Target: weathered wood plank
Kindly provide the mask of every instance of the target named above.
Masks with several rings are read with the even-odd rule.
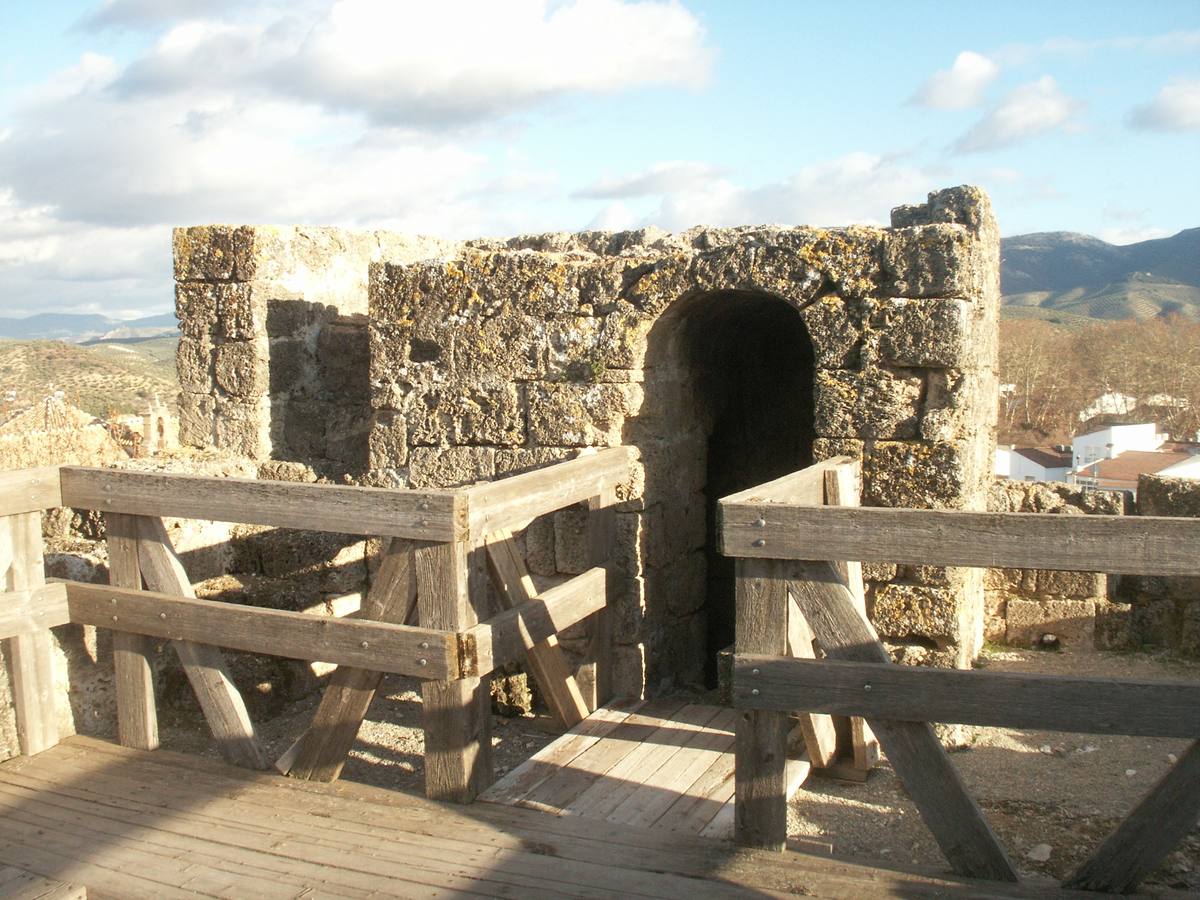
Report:
[[[383,677],[380,670],[340,666],[332,674],[309,728],[275,765],[281,773],[308,780],[333,781],[338,777]],[[362,620],[403,624],[416,609],[416,585],[411,542],[395,537],[386,545],[381,563],[359,615]]]
[[[868,720],[892,764],[952,867],[961,874],[1004,881],[1017,881],[1016,872],[928,722],[905,722],[888,719]],[[853,599],[831,562],[781,562],[791,582],[791,592],[826,654],[831,659],[892,665],[888,654],[859,615]]]
[[[32,512],[39,512],[45,509],[64,505],[62,499],[58,466],[27,469],[0,471],[0,516],[6,516]]]
[[[534,641],[533,636],[527,633],[520,636],[527,652],[528,664],[551,709],[565,727],[570,728],[587,717],[590,711],[553,632],[540,641]],[[518,609],[535,599],[536,589],[511,533],[501,530],[489,535],[485,542],[493,579],[502,603],[506,609]],[[523,619],[517,619],[518,628],[523,627]]]
[[[577,680],[590,710],[595,711],[612,698],[612,659],[613,655],[612,614],[606,606],[595,614],[591,622],[587,661],[577,673]],[[604,567],[607,574],[606,599],[615,597],[619,589],[616,568],[611,564],[615,540],[615,506],[617,499],[615,488],[610,488],[586,500],[588,510],[587,539],[589,565]]]
[[[735,836],[738,844],[776,850],[785,849],[787,834],[787,802],[785,776],[789,722],[786,712],[759,710],[743,710],[738,720],[736,731],[735,784],[736,814]],[[735,652],[783,655],[787,650],[788,628],[788,600],[784,565],[774,560],[738,560],[735,593],[736,615]]]
[[[735,657],[734,701],[739,708],[804,709],[841,715],[1089,733],[1191,738],[1200,738],[1200,684],[1194,682],[1109,679],[875,665],[871,663],[783,659],[749,655]]]
[[[478,797],[481,801],[503,804],[515,803],[552,776],[569,766],[575,758],[601,740],[641,707],[643,703],[639,702],[622,710],[602,706],[578,726],[541,749],[524,762],[499,779]]]
[[[798,712],[798,722],[810,760],[818,767],[830,766],[836,759],[838,754],[837,730],[831,716],[796,708],[792,712]],[[788,651],[791,656],[800,659],[814,660],[816,656],[814,645],[815,637],[794,601],[789,598],[788,609]]]
[[[71,621],[186,642],[202,642],[217,647],[304,660],[318,658],[336,664],[431,679],[458,677],[459,665],[456,635],[444,631],[350,618],[321,618],[302,613],[242,606],[149,591],[138,591],[65,581]]]
[[[384,535],[435,541],[452,539],[466,530],[465,504],[456,491],[407,491],[376,488],[155,473],[73,467],[61,468],[63,505],[149,516],[174,516],[371,536]]]
[[[151,751],[159,746],[153,663],[154,645],[148,636],[115,630],[112,636],[113,646],[114,677],[117,706],[118,739],[124,746]],[[139,525],[136,517],[119,513],[106,513],[104,517],[109,561],[109,580],[111,585],[141,591],[143,583],[138,551]]]
[[[429,798],[469,803],[494,780],[491,740],[491,714],[489,681],[474,675],[452,681],[426,681],[422,683],[426,793]],[[463,541],[422,547],[414,551],[418,591],[418,608],[422,627],[457,632],[466,630],[477,623],[477,613],[468,590],[468,547]]]
[[[70,622],[65,588],[58,584],[48,584],[29,590],[0,593],[0,639],[9,639],[20,635],[38,633]],[[0,523],[0,534],[5,527]]]
[[[601,568],[593,568],[528,600],[468,629],[463,635],[467,654],[474,648],[474,670],[470,667],[468,659],[464,658],[464,666],[470,674],[484,675],[521,658],[565,629],[604,608],[607,572]]]
[[[721,504],[737,505],[757,503],[819,505],[825,502],[825,477],[827,472],[835,471],[838,467],[854,463],[850,457],[835,457],[819,462],[776,479],[727,496],[721,499]]]
[[[1200,818],[1200,742],[1195,742],[1149,792],[1131,813],[1063,885],[1068,888],[1117,893],[1130,893],[1195,826]]]
[[[138,561],[146,587],[162,596],[155,598],[132,591],[132,596],[117,597],[115,588],[108,589],[108,618],[111,628],[170,638],[224,759],[232,763],[256,769],[266,768],[268,763],[241,696],[228,671],[221,650],[209,643],[221,629],[229,630],[228,612],[238,607],[196,600],[194,589],[172,545],[163,521],[155,517],[138,517]],[[77,604],[82,608],[91,597],[90,613],[102,617],[103,604],[85,587],[76,585],[67,589],[74,619]]]
[[[611,490],[629,479],[630,451],[623,446],[582,455],[573,459],[466,489],[471,540],[478,542],[486,535],[502,530],[517,531],[538,516],[564,508]]]
[[[1200,575],[1200,519],[1139,516],[1071,516],[1035,513],[991,513],[948,510],[782,506],[759,503],[722,503],[722,549],[727,555],[756,558],[819,559],[878,561],[925,565],[1021,568],[1159,575]]]
[[[54,649],[50,632],[43,630],[30,633],[19,634],[9,639],[7,644],[10,672],[10,681],[16,717],[18,741],[22,755],[33,755],[54,746],[59,741],[54,686]],[[31,511],[0,518],[0,528],[8,533],[4,542],[11,548],[9,565],[4,577],[6,591],[35,591],[45,585],[40,511]]]

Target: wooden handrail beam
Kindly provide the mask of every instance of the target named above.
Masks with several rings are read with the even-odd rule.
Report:
[[[319,618],[302,613],[256,608],[107,586],[64,581],[71,621],[168,639],[193,641],[242,651],[307,660],[316,660],[433,680],[458,679],[460,670],[457,635],[451,632],[351,619]]]
[[[0,516],[5,516],[63,506],[58,467],[43,467],[0,472]]]
[[[504,530],[518,531],[538,516],[564,508],[611,490],[629,479],[630,449],[617,446],[537,469],[463,490],[468,506],[469,533],[472,543],[479,543],[485,535]]]
[[[852,560],[923,565],[999,567],[1154,575],[1200,575],[1200,519],[1138,516],[1075,516],[1035,513],[989,513],[952,510],[921,510],[863,507],[818,507],[725,501],[720,502],[722,553],[735,557],[810,560]]]
[[[854,465],[855,461],[849,457],[836,457],[825,460],[770,481],[722,498],[721,502],[730,504],[753,503],[820,505],[825,501],[825,480],[827,472],[833,472],[844,465]]]
[[[473,627],[462,634],[462,653],[464,674],[482,676],[511,662],[523,659],[528,649],[604,608],[607,572],[604,568],[596,567],[546,591],[534,598]]]
[[[467,531],[466,503],[461,491],[413,491],[337,485],[311,484],[76,467],[61,467],[61,505],[140,515],[202,519],[371,536],[393,536],[438,542],[460,539]]]
[[[733,705],[749,709],[794,710],[921,722],[925,721],[1084,733],[1185,738],[1200,738],[1200,683],[1179,681],[1124,680],[926,668],[831,660],[812,660],[756,655],[737,655],[734,659]]]
[[[22,634],[31,634],[62,625],[70,623],[65,587],[60,584],[49,584],[27,589],[0,593],[0,639],[7,639]]]

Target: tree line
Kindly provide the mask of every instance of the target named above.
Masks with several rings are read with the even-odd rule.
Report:
[[[1159,319],[1102,321],[1077,328],[1035,319],[1002,319],[1000,329],[999,378],[1001,386],[998,442],[1016,444],[1065,443],[1088,426],[1119,422],[1154,421],[1175,440],[1194,440],[1200,425],[1200,323],[1177,316]],[[1103,395],[1126,395],[1136,402],[1109,414],[1080,418]]]

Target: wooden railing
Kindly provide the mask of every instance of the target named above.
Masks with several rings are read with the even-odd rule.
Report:
[[[737,836],[743,844],[781,849],[786,839],[786,800],[783,781],[788,711],[864,716],[955,872],[976,877],[1016,881],[1016,870],[929,725],[930,721],[1113,734],[1200,738],[1200,684],[1063,677],[912,668],[895,665],[862,613],[841,560],[884,561],[929,565],[1014,567],[1166,575],[1200,575],[1200,519],[821,507],[819,488],[831,466],[855,471],[855,463],[843,460],[814,467],[721,501],[723,553],[737,558],[737,632],[733,692],[734,704],[745,711],[738,723],[736,778]],[[1200,817],[1200,742],[1196,742],[1066,883],[1073,888],[1129,891],[1187,834]],[[826,658],[796,659],[786,654],[789,613],[804,617]]]
[[[569,726],[585,718],[607,695],[607,568],[617,486],[628,479],[628,454],[617,447],[490,483],[454,490],[394,490],[66,467],[0,473],[0,637],[8,641],[21,752],[34,754],[56,743],[50,628],[70,622],[112,629],[119,741],[144,750],[158,747],[151,640],[166,639],[174,646],[225,759],[255,769],[269,764],[219,647],[337,664],[310,728],[274,765],[295,777],[330,780],[338,775],[384,672],[422,679],[427,794],[465,802],[492,782],[488,673],[525,656],[553,711]],[[330,618],[197,599],[163,524],[163,515],[388,538],[381,565],[362,607],[354,617]],[[40,513],[53,506],[100,510],[106,521],[111,585],[44,581]],[[511,535],[539,516],[582,502],[588,503],[591,569],[539,595]],[[557,643],[557,632],[596,615],[590,677],[580,686]],[[492,615],[487,604],[489,571],[504,610]]]

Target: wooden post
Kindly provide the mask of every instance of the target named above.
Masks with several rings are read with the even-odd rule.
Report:
[[[489,679],[463,678],[447,681],[422,683],[426,794],[433,799],[470,802],[493,781]],[[468,545],[462,541],[421,547],[415,551],[420,623],[424,627],[464,632],[476,623],[477,617],[468,588]]]
[[[883,749],[951,865],[958,875],[1016,882],[1017,873],[928,722],[875,719],[869,723],[879,739]],[[854,600],[834,565],[828,561],[777,563],[785,567],[796,602],[829,658],[892,665],[890,655],[858,612]]]
[[[587,718],[590,710],[568,666],[567,661],[554,633],[539,643],[534,643],[529,635],[523,634],[528,666],[550,707],[564,727],[570,728]],[[534,599],[536,590],[511,533],[502,529],[489,537],[486,543],[487,555],[500,599],[505,609],[518,608]]]
[[[612,612],[606,608],[593,615],[587,662],[579,672],[580,687],[592,712],[612,698]],[[615,535],[615,505],[617,501],[615,490],[610,488],[586,501],[589,512],[587,525],[588,561],[590,566],[604,566],[608,572],[606,594],[610,604],[617,595],[618,586],[612,561]]]
[[[112,634],[117,713],[118,739],[122,745],[143,750],[156,750],[159,745],[153,670],[153,641],[147,636],[115,630]],[[138,525],[136,516],[107,512],[104,517],[109,561],[109,581],[115,586],[142,590],[143,582],[138,555]]]
[[[18,635],[6,641],[20,752],[24,755],[33,755],[56,745],[59,739],[54,692],[53,640],[50,631]],[[30,590],[45,584],[40,512],[24,512],[0,519],[0,544],[5,548],[0,555],[10,560],[2,573],[6,591]]]
[[[305,780],[332,781],[338,777],[358,731],[383,677],[379,672],[339,665],[332,675],[310,726],[301,737],[276,763],[276,768],[283,773]],[[363,619],[401,624],[407,621],[415,606],[416,591],[411,542],[401,538],[394,538],[386,546],[378,572],[358,615]]]
[[[186,640],[172,640],[173,645],[205,715],[222,755],[228,762],[254,769],[266,769],[269,764],[239,692],[230,675],[221,650],[213,646]],[[158,518],[138,516],[138,555],[143,579],[150,590],[195,599],[195,592],[182,565],[175,552],[162,520]]]
[[[786,712],[741,709],[737,720],[735,770],[735,839],[742,845],[783,851],[787,835],[787,803],[786,764],[789,718]],[[788,651],[788,597],[781,564],[773,560],[737,559],[736,564],[736,652],[785,656]]]

